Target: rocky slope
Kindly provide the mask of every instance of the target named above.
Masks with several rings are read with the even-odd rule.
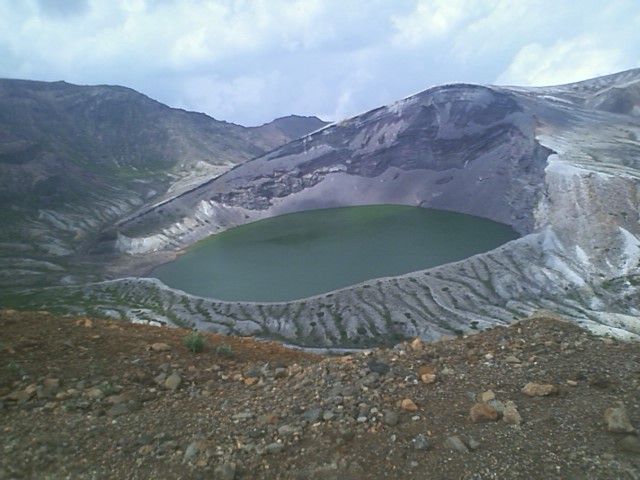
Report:
[[[146,257],[178,251],[207,235],[257,219],[305,209],[376,203],[393,203],[438,208],[473,214],[512,225],[523,237],[493,251],[460,262],[394,278],[380,279],[317,297],[279,304],[231,303],[193,297],[166,288],[153,281],[120,280],[75,290],[84,302],[117,308],[119,298],[137,295],[136,306],[157,313],[159,318],[212,330],[269,336],[307,345],[343,345],[366,344],[417,335],[425,339],[505,323],[543,307],[557,310],[589,328],[635,338],[640,334],[640,219],[640,120],[638,116],[639,69],[564,86],[541,88],[502,87],[459,84],[435,87],[401,101],[327,127],[244,164],[169,201],[140,211],[120,224],[116,248],[130,255]],[[136,311],[119,309],[119,315],[137,319]],[[171,310],[173,320],[163,313]]]
[[[203,114],[171,108],[130,89],[117,86],[79,86],[66,83],[0,79],[0,219],[4,223],[0,238],[0,257],[3,273],[0,284],[15,286],[43,275],[52,283],[53,272],[65,268],[60,258],[92,249],[101,230],[148,203],[170,198],[206,178],[222,173],[234,165],[264,153],[324,125],[319,119],[308,117],[287,117],[259,127],[249,128],[216,120]]]
[[[428,345],[416,340],[393,347],[337,357],[321,357],[246,338],[205,335],[205,350],[194,355],[181,343],[187,331],[85,318],[63,318],[44,313],[1,312],[0,324],[3,334],[0,346],[0,414],[1,441],[0,474],[1,478],[101,478],[330,479],[548,479],[638,479],[640,470],[639,344],[597,337],[565,321],[544,316],[459,339],[448,338]]]

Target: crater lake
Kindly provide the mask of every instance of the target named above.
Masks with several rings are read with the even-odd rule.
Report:
[[[491,250],[519,236],[510,226],[474,216],[446,211],[394,205],[372,205],[306,211],[269,218],[230,229],[200,241],[175,260],[158,267],[150,274],[169,286],[195,295],[231,301],[280,302],[308,297],[380,277],[399,275],[456,261]]]

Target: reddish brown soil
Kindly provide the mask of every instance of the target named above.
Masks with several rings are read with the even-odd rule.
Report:
[[[640,428],[640,345],[592,336],[569,323],[551,319],[537,319],[459,339],[450,339],[413,349],[408,345],[345,357],[323,357],[285,348],[276,343],[206,334],[204,352],[192,354],[181,343],[187,331],[92,319],[57,317],[44,312],[24,313],[3,311],[0,316],[0,478],[253,478],[366,479],[390,478],[443,479],[571,479],[640,478],[640,454],[634,451],[637,436],[608,432],[603,417],[606,409],[622,401],[633,426]],[[473,424],[468,415],[479,394],[491,389],[500,402],[513,401],[523,419],[517,427],[502,421]],[[555,384],[559,394],[546,397],[528,397],[520,391],[527,382]],[[174,392],[153,380],[161,373],[179,372],[183,383]],[[465,452],[452,449],[446,440],[453,435],[469,446],[471,437],[478,442],[477,449]],[[419,380],[420,366],[436,373],[436,382],[427,385]],[[417,412],[403,411],[399,402],[408,397],[417,405]],[[390,368],[388,372],[372,374],[372,358]],[[45,378],[59,378],[61,386],[43,391]],[[398,415],[398,424],[389,424],[382,415],[386,410]],[[315,408],[329,413],[326,418],[304,417]],[[149,345],[160,342],[169,345],[169,351],[154,351]],[[424,449],[416,448],[417,435],[424,435],[428,445]],[[124,411],[113,410],[120,397],[127,397]],[[90,398],[96,386],[104,392],[103,398]],[[22,396],[30,388],[39,392]]]

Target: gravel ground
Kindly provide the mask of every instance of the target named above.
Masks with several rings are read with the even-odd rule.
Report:
[[[43,312],[0,311],[0,479],[42,478],[329,479],[640,479],[640,344],[596,337],[550,314],[463,338],[444,339],[435,343],[409,342],[387,348],[330,358],[289,349],[276,343],[204,334],[204,351],[194,354],[182,344],[187,331],[95,319],[59,317]]]

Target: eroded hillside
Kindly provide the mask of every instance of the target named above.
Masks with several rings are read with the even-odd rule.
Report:
[[[167,305],[182,324],[200,328],[270,336],[305,345],[371,345],[389,338],[420,336],[425,339],[507,323],[543,307],[558,311],[592,330],[636,338],[640,333],[640,221],[640,142],[640,122],[636,108],[640,69],[562,86],[538,88],[483,86],[460,84],[438,86],[395,103],[331,125],[240,166],[160,206],[142,211],[118,225],[119,235],[114,247],[132,258],[175,255],[199,239],[237,225],[280,214],[314,208],[387,203],[429,207],[472,214],[509,224],[524,236],[497,249],[462,261],[397,277],[371,280],[362,284],[299,301],[271,304],[224,302],[190,296],[146,280],[113,282],[82,289],[83,301],[115,305],[114,298],[129,296],[132,287],[149,301],[136,304],[158,312],[158,318],[167,322]],[[140,318],[137,312],[119,310],[124,317]]]
[[[154,204],[178,194],[207,178],[221,174],[233,166],[284,144],[326,124],[315,117],[286,117],[258,127],[249,128],[214,119],[206,115],[168,107],[131,89],[117,86],[80,86],[67,83],[0,79],[0,216],[3,226],[0,236],[0,286],[43,285],[103,278],[91,273],[103,260],[87,261],[80,257],[88,252],[99,253],[103,231],[125,216],[148,204]]]

